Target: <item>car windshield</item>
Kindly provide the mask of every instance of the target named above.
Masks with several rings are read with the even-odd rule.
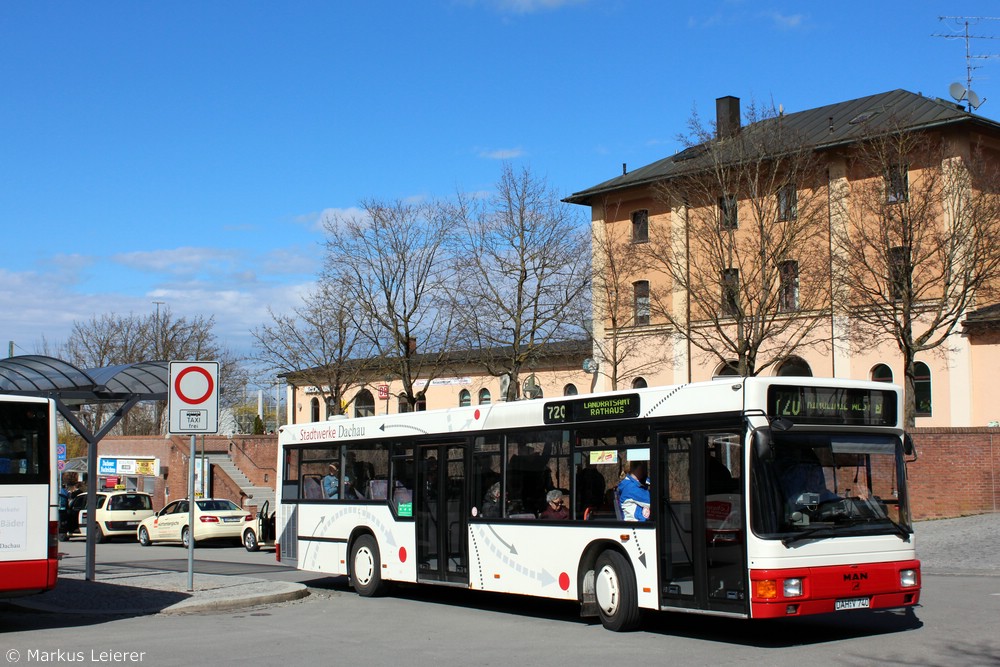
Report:
[[[197,503],[198,508],[202,511],[227,511],[234,510],[239,511],[242,509],[233,502],[229,500],[198,500]]]
[[[756,456],[752,467],[753,529],[759,536],[783,539],[786,543],[807,538],[822,538],[848,535],[893,533],[905,538],[911,532],[900,439],[890,435],[824,434],[791,432],[772,432],[772,456],[762,459]]]
[[[108,510],[145,510],[152,509],[151,497],[144,494],[124,494],[113,496],[109,502]]]

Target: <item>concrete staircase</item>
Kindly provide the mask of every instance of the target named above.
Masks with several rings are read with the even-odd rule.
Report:
[[[269,501],[271,510],[275,508],[275,491],[268,487],[253,486],[249,478],[235,465],[228,453],[205,453],[210,464],[219,466],[240,488],[248,497],[245,505],[261,507],[265,501]]]

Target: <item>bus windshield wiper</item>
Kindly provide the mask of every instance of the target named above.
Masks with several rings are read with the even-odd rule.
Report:
[[[788,537],[782,539],[782,544],[786,547],[817,535],[819,533],[832,530],[834,526],[830,526],[821,526],[809,529]],[[828,538],[834,535],[829,535],[820,536],[823,538]]]
[[[885,522],[889,523],[893,528],[892,532],[901,538],[905,542],[909,542],[912,533],[900,524],[887,516],[875,518],[855,518],[849,525],[869,524],[873,524]]]

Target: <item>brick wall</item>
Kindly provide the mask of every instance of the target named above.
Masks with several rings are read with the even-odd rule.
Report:
[[[228,446],[228,452],[235,464],[250,480],[253,485],[266,487],[275,488],[275,482],[277,459],[277,435],[237,435],[229,439]]]
[[[1000,511],[1000,428],[918,428],[911,431],[918,455],[918,460],[908,465],[909,493],[914,519],[941,518],[988,512]]]

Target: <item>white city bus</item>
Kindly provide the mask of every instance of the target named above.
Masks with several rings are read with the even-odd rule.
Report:
[[[58,518],[56,471],[56,432],[54,403],[49,399],[0,395],[0,597],[27,595],[51,589],[56,585],[58,554],[57,530]]]
[[[293,425],[282,428],[279,448],[278,559],[304,570],[349,577],[358,594],[383,594],[391,582],[416,582],[578,601],[584,615],[597,616],[612,631],[635,627],[641,609],[682,611],[749,618],[785,617],[860,609],[909,607],[919,601],[920,580],[907,501],[905,459],[913,447],[900,425],[901,390],[894,385],[815,378],[727,378],[704,383]],[[649,488],[648,512],[617,488],[633,469],[647,479],[632,479],[632,487]]]

